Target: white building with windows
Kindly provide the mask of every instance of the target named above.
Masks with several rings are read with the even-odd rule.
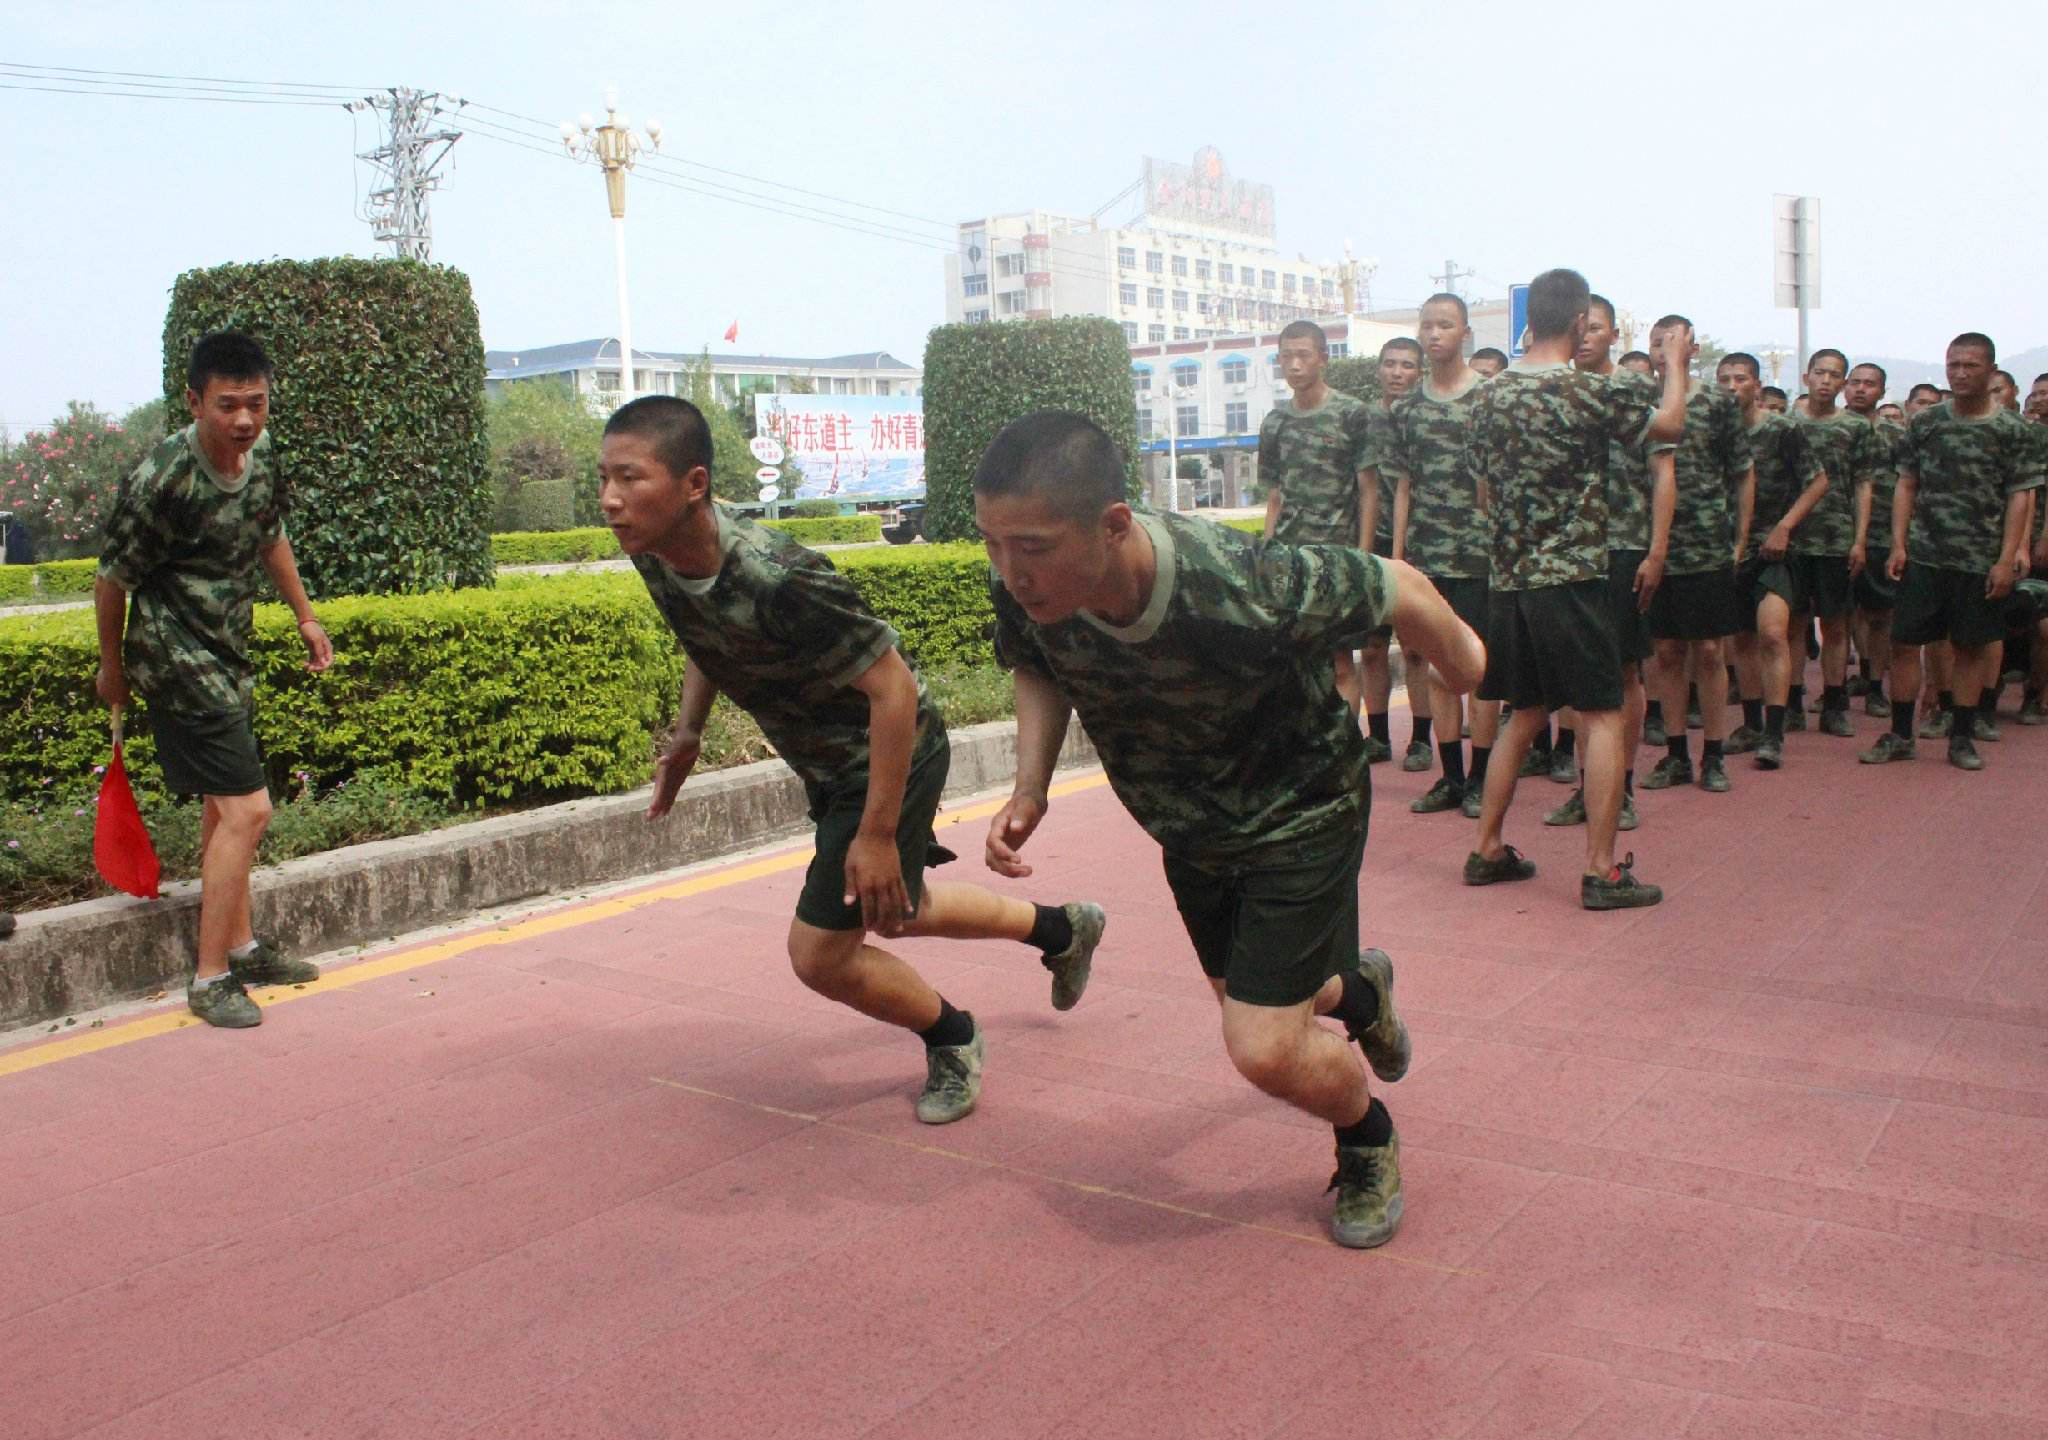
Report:
[[[1141,213],[1128,225],[1104,227],[1095,219],[1037,210],[990,216],[960,224],[957,250],[945,260],[948,323],[1091,315],[1117,320],[1133,345],[1199,340],[1349,309],[1355,302],[1345,266],[1283,255],[1274,244],[1272,188],[1230,176],[1217,150],[1204,148],[1189,166],[1149,159],[1129,192],[1139,196]]]
[[[815,358],[724,354],[713,351],[709,356],[714,393],[728,405],[741,396],[758,392],[792,393],[807,385],[816,394],[888,396],[922,395],[922,371],[883,351]],[[616,407],[621,399],[620,345],[610,337],[520,350],[487,350],[486,391],[494,394],[502,385],[543,378],[565,386],[602,413]],[[687,388],[682,375],[705,358],[704,352],[659,352],[634,350],[634,389],[637,394],[678,394]]]

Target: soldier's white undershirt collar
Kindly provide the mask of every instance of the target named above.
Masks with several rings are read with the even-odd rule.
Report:
[[[1126,644],[1141,643],[1153,637],[1163,622],[1175,587],[1177,566],[1176,550],[1171,534],[1161,519],[1150,513],[1140,512],[1134,517],[1145,529],[1153,544],[1155,560],[1155,577],[1152,593],[1138,619],[1129,626],[1118,626],[1084,608],[1079,613],[1085,621],[1113,639]]]
[[[246,488],[253,470],[253,450],[246,455],[240,476],[232,477],[224,476],[209,460],[198,438],[196,422],[185,427],[184,439],[192,452],[201,471],[214,486],[226,494],[238,494]]]
[[[727,518],[722,507],[713,501],[713,511],[718,537],[718,547],[721,560],[720,568],[709,576],[699,577],[684,576],[668,567],[678,586],[684,593],[695,596],[707,595],[723,572],[725,556],[735,547],[738,537],[736,531]]]

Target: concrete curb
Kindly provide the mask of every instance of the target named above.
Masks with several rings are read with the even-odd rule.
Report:
[[[693,778],[666,822],[651,824],[643,817],[649,790],[579,800],[416,836],[349,847],[258,871],[253,880],[254,924],[293,953],[310,954],[377,940],[484,909],[563,890],[665,871],[806,831],[810,825],[802,785],[781,761],[768,761]],[[198,917],[198,882],[170,884],[159,902],[112,896],[23,914],[16,935],[0,943],[0,1032],[180,986],[189,977]],[[947,797],[975,793],[1006,785],[1015,775],[1015,722],[1004,721],[954,731]],[[1093,747],[1075,724],[1059,760],[1062,769],[1096,763]]]

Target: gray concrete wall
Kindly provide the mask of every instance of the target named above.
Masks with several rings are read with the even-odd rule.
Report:
[[[294,954],[310,954],[375,941],[491,907],[572,888],[658,873],[809,830],[803,786],[779,760],[693,777],[666,820],[651,824],[644,816],[649,790],[575,801],[415,836],[351,847],[257,871],[252,884],[255,927]],[[196,880],[168,885],[160,901],[110,897],[24,914],[14,937],[0,941],[0,1032],[184,985],[194,964],[199,892]],[[1015,772],[1015,723],[999,722],[953,732],[948,797],[1007,786]],[[1094,763],[1093,748],[1075,724],[1060,759],[1062,768]]]

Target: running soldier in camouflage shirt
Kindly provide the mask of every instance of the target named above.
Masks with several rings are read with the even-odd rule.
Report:
[[[923,1123],[944,1124],[969,1114],[978,1102],[985,1041],[971,1014],[954,1009],[907,962],[865,941],[870,933],[1012,940],[1036,947],[1052,975],[1052,1003],[1064,1011],[1080,1000],[1105,921],[1095,905],[1038,906],[966,884],[923,884],[922,870],[952,856],[937,848],[931,827],[944,788],[950,752],[943,722],[892,628],[873,615],[831,563],[781,534],[725,513],[710,496],[711,434],[699,409],[678,397],[648,396],[622,406],[606,423],[600,467],[602,512],[685,652],[687,664],[675,730],[657,760],[649,819],[666,815],[699,756],[704,724],[720,692],[749,713],[804,785],[816,831],[816,848],[790,928],[787,949],[796,974],[811,989],[875,1019],[917,1032],[926,1047],[927,1077],[915,1111]]]
[[[1989,386],[1996,360],[1994,343],[1982,333],[1968,332],[1951,341],[1945,360],[1951,398],[1920,412],[1910,423],[1899,457],[1887,574],[1899,584],[1891,667],[1892,730],[1861,757],[1867,764],[1914,758],[1913,714],[1920,683],[1919,647],[1947,638],[1955,651],[1948,759],[1966,771],[1983,768],[1972,739],[1972,720],[1983,696],[1995,693],[1997,660],[2005,627],[2004,606],[2017,578],[2031,493],[2044,484],[2042,447],[2025,422],[1993,401]]]
[[[1489,529],[1464,459],[1471,401],[1484,379],[1464,361],[1463,348],[1471,333],[1465,301],[1447,293],[1430,297],[1420,308],[1420,341],[1430,369],[1424,380],[1390,406],[1386,437],[1378,453],[1380,476],[1392,475],[1395,483],[1393,555],[1416,566],[1475,633],[1486,626],[1489,558]],[[1477,819],[1490,754],[1499,729],[1499,706],[1474,701],[1470,721],[1472,753],[1469,779],[1464,755],[1460,700],[1439,675],[1409,675],[1410,693],[1429,686],[1428,722],[1442,725],[1435,736],[1443,767],[1441,779],[1409,808],[1424,815],[1458,809]]]
[[[267,774],[252,724],[251,608],[260,573],[294,612],[313,673],[329,668],[333,650],[305,595],[284,526],[286,492],[266,436],[273,365],[258,342],[237,332],[218,332],[196,343],[187,368],[189,427],[168,437],[123,483],[107,525],[95,589],[100,662],[95,690],[119,718],[132,690],[147,699],[159,759],[170,792],[202,795],[201,911],[195,973],[186,995],[190,1010],[211,1025],[242,1029],[261,1023],[261,1009],[247,996],[247,986],[309,982],[319,971],[252,932],[249,879],[258,846],[272,816]]]
[[[1694,777],[1686,729],[1675,720],[1686,712],[1689,672],[1698,690],[1704,733],[1700,788],[1719,794],[1731,788],[1723,757],[1727,728],[1727,639],[1741,626],[1734,567],[1745,546],[1753,512],[1754,477],[1747,435],[1736,400],[1717,385],[1694,381],[1686,402],[1684,429],[1674,454],[1676,505],[1667,573],[1648,612],[1665,713],[1673,718],[1667,738],[1667,755],[1643,782],[1647,790],[1691,783]],[[1673,329],[1691,329],[1684,316],[1667,315],[1652,327],[1652,344]]]
[[[1268,490],[1264,534],[1288,544],[1345,544],[1368,549],[1372,539],[1362,495],[1368,485],[1373,415],[1367,404],[1330,388],[1324,380],[1329,358],[1326,334],[1314,322],[1298,320],[1284,328],[1277,344],[1280,370],[1292,393],[1288,402],[1269,411],[1261,424],[1258,446],[1259,478]],[[1333,655],[1335,685],[1355,718],[1360,706],[1360,681],[1350,648]]]
[[[1829,487],[1801,530],[1799,549],[1799,586],[1803,604],[1793,623],[1794,634],[1806,635],[1808,613],[1820,619],[1823,690],[1820,727],[1825,733],[1846,738],[1855,734],[1848,717],[1847,660],[1851,614],[1855,604],[1855,547],[1861,495],[1876,485],[1891,468],[1890,447],[1868,419],[1840,408],[1838,398],[1850,374],[1846,357],[1838,350],[1823,348],[1812,353],[1805,378],[1808,393],[1791,411],[1829,477]]]
[[[1736,398],[1749,436],[1756,477],[1754,520],[1738,572],[1738,600],[1742,608],[1741,627],[1734,636],[1736,665],[1743,687],[1744,726],[1729,737],[1728,753],[1755,752],[1758,769],[1781,769],[1792,670],[1791,617],[1799,592],[1790,561],[1796,556],[1801,526],[1828,487],[1830,479],[1807,443],[1805,430],[1785,416],[1762,407],[1760,367],[1753,355],[1735,351],[1723,357],[1717,368],[1717,384]]]
[[[1019,853],[1046,815],[1051,768],[1076,710],[1119,798],[1164,851],[1166,876],[1200,962],[1221,1003],[1225,1049],[1248,1081],[1333,1125],[1338,1155],[1333,1236],[1345,1246],[1372,1247],[1392,1238],[1401,1216],[1398,1142],[1385,1106],[1371,1096],[1359,1058],[1314,1016],[1326,1013],[1344,1024],[1378,1077],[1392,1083],[1409,1066],[1410,1040],[1392,1005],[1392,965],[1380,951],[1359,955],[1358,883],[1369,799],[1363,738],[1331,685],[1330,656],[1386,622],[1462,690],[1476,681],[1484,659],[1477,639],[1414,569],[1349,546],[1289,546],[1179,515],[1136,515],[1122,498],[1123,459],[1102,429],[1082,416],[1049,410],[1016,420],[993,441],[975,473],[975,517],[991,559],[998,656],[1015,673],[1018,767],[1013,797],[990,823],[987,863],[1006,876],[1030,873]]]
[[[1546,721],[1546,708],[1576,709],[1584,757],[1588,847],[1579,893],[1586,908],[1613,909],[1656,904],[1662,891],[1634,880],[1631,860],[1615,863],[1614,842],[1623,796],[1622,658],[1610,585],[1607,467],[1610,442],[1645,439],[1661,449],[1683,426],[1683,361],[1665,385],[1654,414],[1636,389],[1572,367],[1589,322],[1590,292],[1582,275],[1561,268],[1540,274],[1529,289],[1528,353],[1476,393],[1468,439],[1467,466],[1489,511],[1491,550],[1487,673],[1480,689],[1482,699],[1507,701],[1515,707],[1484,788],[1478,845],[1464,863],[1467,885],[1530,879],[1536,867],[1501,839],[1522,756]],[[1690,345],[1690,330],[1680,329],[1666,339],[1675,348]]]

